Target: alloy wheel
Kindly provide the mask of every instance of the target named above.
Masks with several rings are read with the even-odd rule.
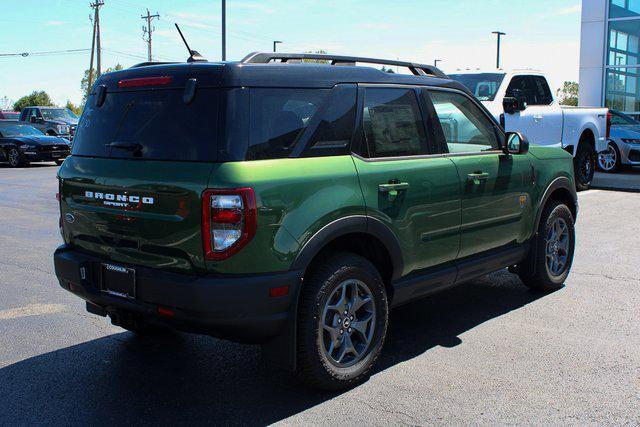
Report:
[[[352,366],[362,360],[368,353],[371,348],[376,326],[376,315],[374,298],[370,289],[364,282],[354,279],[350,279],[341,283],[332,293],[325,303],[320,320],[321,333],[319,337],[321,349],[325,358],[334,365],[341,368]]]
[[[9,150],[8,155],[8,161],[10,165],[10,166],[15,167],[19,166],[20,162],[20,156],[17,150],[18,149],[13,148]]]
[[[615,148],[609,143],[606,150],[598,154],[598,163],[601,169],[605,171],[610,171],[614,169],[616,165],[617,159],[617,154]]]
[[[557,277],[563,274],[567,267],[567,263],[569,252],[569,228],[566,222],[563,218],[556,218],[547,234],[546,243],[546,263],[549,273],[553,276]]]

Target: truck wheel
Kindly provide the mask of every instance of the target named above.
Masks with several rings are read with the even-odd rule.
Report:
[[[573,215],[567,206],[560,202],[554,201],[545,206],[537,232],[534,238],[535,242],[527,258],[517,268],[518,274],[525,285],[535,290],[548,291],[553,291],[562,287],[569,273],[573,260],[575,245],[575,232]]]
[[[366,379],[368,374],[381,352],[386,334],[388,321],[388,305],[384,283],[377,269],[365,258],[349,253],[342,253],[324,259],[314,266],[306,278],[302,292],[299,309],[298,326],[298,378],[307,385],[326,390],[337,390],[350,387]]]
[[[607,145],[607,150],[598,154],[598,168],[602,171],[608,173],[614,173],[620,168],[621,164],[621,158],[620,153],[615,143],[609,141]]]
[[[574,169],[576,177],[576,189],[579,191],[587,190],[589,187],[593,178],[595,170],[596,154],[594,148],[588,143],[584,142],[579,144],[575,159],[574,160]]]
[[[6,153],[8,163],[10,167],[15,168],[23,166],[28,166],[30,162],[24,160],[22,156],[17,148],[9,148]]]

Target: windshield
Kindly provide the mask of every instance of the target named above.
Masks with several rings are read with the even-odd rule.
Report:
[[[13,120],[17,120],[19,116],[19,113],[15,112],[2,112],[2,115],[4,119]]]
[[[46,120],[77,120],[77,116],[70,110],[61,108],[59,109],[41,109],[42,116]]]
[[[612,112],[611,117],[611,124],[619,126],[635,126],[640,125],[640,122],[635,120],[631,117],[625,114],[617,112]]]
[[[44,134],[37,129],[33,127],[28,125],[18,124],[2,124],[0,127],[0,134],[3,137],[8,137],[31,136],[40,136]]]
[[[500,86],[505,76],[505,73],[479,73],[477,74],[450,74],[449,76],[454,80],[458,81],[470,90],[479,101],[493,101]]]

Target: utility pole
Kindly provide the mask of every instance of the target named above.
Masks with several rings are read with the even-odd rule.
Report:
[[[100,7],[104,5],[104,0],[97,0],[94,4],[95,10],[96,34],[96,40],[97,62],[97,77],[101,77],[101,51],[100,22],[100,18],[99,11]]]
[[[501,36],[507,35],[506,34],[506,33],[499,31],[495,31],[491,34],[496,34],[497,38],[497,51],[496,68],[500,70],[500,48]]]
[[[151,24],[153,19],[159,19],[160,17],[158,11],[155,15],[151,15],[147,8],[147,16],[141,16],[141,19],[147,20],[146,27],[142,26],[143,34],[143,40],[147,41],[148,47],[148,61],[151,62],[153,61],[152,56],[152,34],[155,29]],[[145,35],[149,36],[145,39]]]
[[[95,3],[90,4],[90,7],[94,9],[94,14],[93,18],[89,16],[90,20],[93,22],[92,41],[90,60],[89,75],[87,88],[87,92],[86,96],[88,97],[91,91],[93,83],[93,66],[96,47],[96,39],[97,31],[99,31],[98,22],[99,24],[99,8],[105,3],[101,0],[96,0]],[[98,77],[100,74],[100,53],[98,53]],[[99,43],[99,36],[98,39],[98,50],[100,50]]]
[[[277,49],[277,44],[281,44],[284,42],[282,41],[274,40],[273,43],[273,52],[275,53]]]
[[[221,0],[222,12],[222,36],[221,41],[222,39],[222,61],[226,61],[226,0]]]

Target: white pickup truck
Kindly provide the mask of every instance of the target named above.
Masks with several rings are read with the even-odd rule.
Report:
[[[576,185],[580,190],[588,188],[592,180],[595,169],[597,152],[606,151],[609,127],[608,110],[604,108],[581,108],[560,106],[549,86],[547,79],[542,73],[530,70],[515,70],[511,72],[497,70],[492,72],[468,71],[448,75],[467,87],[485,106],[507,131],[520,131],[532,144],[562,147],[574,156],[574,167],[576,174]]]

